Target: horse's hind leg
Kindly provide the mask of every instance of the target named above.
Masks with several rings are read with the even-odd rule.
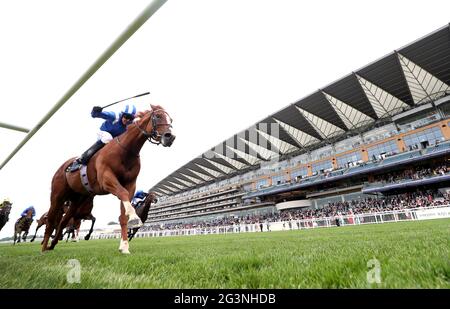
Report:
[[[49,250],[53,250],[56,245],[61,238],[62,240],[63,235],[63,231],[64,227],[66,227],[69,221],[73,216],[77,207],[76,203],[72,203],[67,213],[62,217],[56,230],[56,234],[52,241],[50,247],[49,245]]]
[[[67,243],[70,237],[71,233],[71,231],[66,229],[65,233],[64,231],[65,234],[63,236],[66,234],[67,234],[67,236],[66,243]]]
[[[68,224],[70,220],[71,219],[75,217],[73,216],[77,213],[79,206],[83,204],[86,200],[87,199],[91,198],[92,200],[92,197],[86,196],[78,196],[78,198],[76,199],[72,199],[72,203],[67,212],[59,223],[56,233],[55,238],[53,239],[49,248],[49,250],[51,250],[55,247],[59,240],[62,235],[63,230]]]
[[[139,228],[135,228],[131,229],[131,230],[129,234],[129,241],[131,241],[137,232]]]
[[[26,243],[27,234],[28,236],[28,231],[27,231],[23,234],[22,238],[24,243],[25,241]]]
[[[50,237],[55,229],[57,227],[63,216],[63,208],[64,200],[61,198],[57,198],[52,196],[52,205],[49,211],[48,215],[48,219],[45,231],[44,238],[42,242],[42,251],[44,251],[48,249],[48,244]]]
[[[31,240],[29,241],[32,242],[34,241],[37,234],[37,232],[43,224],[39,224],[39,222],[36,228],[35,233]]]
[[[42,251],[48,250],[48,244],[50,237],[55,229],[59,224],[64,213],[64,201],[69,200],[70,195],[74,193],[73,192],[68,185],[65,176],[65,163],[57,170],[52,180],[51,197],[51,205],[49,211],[48,210],[47,223],[44,238],[42,244]]]
[[[89,240],[91,235],[93,231],[93,229],[96,219],[94,216],[90,215],[90,218],[92,222],[91,225],[91,227],[88,233],[85,237],[85,240]]]

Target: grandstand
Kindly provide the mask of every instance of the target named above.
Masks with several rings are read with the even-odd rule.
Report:
[[[313,216],[350,215],[364,210],[370,212],[375,209],[401,209],[446,203],[450,177],[447,163],[450,151],[450,26],[448,25],[363,67],[301,99],[215,146],[176,170],[151,188],[159,197],[159,202],[150,211],[146,226],[147,230],[163,227],[230,224],[244,220],[261,223],[286,218],[309,218]]]

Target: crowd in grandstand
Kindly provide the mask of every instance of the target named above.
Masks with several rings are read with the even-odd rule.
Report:
[[[414,167],[404,170],[396,172],[381,175],[375,178],[375,182],[389,183],[401,181],[406,180],[417,180],[434,176],[441,175],[445,175],[448,171],[448,167],[446,163],[432,168],[418,167]]]
[[[316,209],[311,208],[294,210],[287,210],[275,213],[263,215],[249,215],[241,217],[229,217],[221,218],[205,221],[198,221],[194,223],[188,223],[155,224],[142,227],[141,231],[158,230],[163,230],[186,229],[245,224],[251,224],[284,221],[326,218],[333,218],[339,216],[373,213],[384,211],[399,210],[442,205],[450,203],[450,195],[441,193],[440,191],[424,191],[420,192],[413,192],[390,196],[382,197],[370,197],[364,199],[330,203],[320,208]]]

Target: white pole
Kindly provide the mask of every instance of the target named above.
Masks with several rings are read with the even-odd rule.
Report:
[[[153,0],[143,11],[119,36],[99,57],[62,97],[53,107],[24,138],[21,142],[3,162],[0,166],[0,170],[4,167],[25,144],[67,101],[72,95],[76,93],[87,80],[112,56],[136,31],[168,0]]]
[[[0,123],[0,128],[3,128],[18,131],[26,133],[27,133],[31,130],[25,128],[9,124],[1,122]]]

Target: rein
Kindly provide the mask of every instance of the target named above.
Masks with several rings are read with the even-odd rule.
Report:
[[[148,132],[141,128],[137,123],[138,122],[133,122],[133,123],[136,127],[146,138],[150,143],[158,145],[161,144],[161,139],[158,141],[157,139],[161,137],[161,134],[158,133],[156,129],[157,126],[166,125],[170,127],[172,127],[171,123],[163,123],[157,124],[155,117],[156,116],[157,116],[156,112],[161,111],[167,115],[172,122],[172,118],[168,115],[168,113],[162,109],[157,109],[159,110],[152,110],[148,112],[151,113],[152,129],[150,132]],[[119,136],[118,136],[114,138],[114,139],[119,146],[126,151],[128,151],[128,150],[120,141]],[[136,157],[140,157],[139,153],[133,153]]]

